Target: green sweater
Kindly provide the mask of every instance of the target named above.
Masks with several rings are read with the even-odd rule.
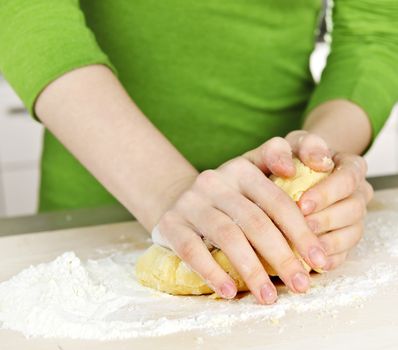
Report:
[[[321,4],[321,0],[114,0],[110,1],[100,0],[0,0],[0,69],[33,115],[35,100],[42,89],[50,82],[66,72],[85,65],[102,64],[109,66],[118,76],[128,93],[151,120],[198,170],[216,167],[227,160],[257,146],[272,137],[299,128],[306,113],[322,102],[343,97],[358,104],[368,113],[373,129],[373,137],[379,132],[398,96],[398,0],[335,0],[333,15],[332,51],[320,84],[315,87],[309,71],[309,56],[313,49]],[[94,206],[116,201],[47,130],[44,137],[40,199],[40,210]]]

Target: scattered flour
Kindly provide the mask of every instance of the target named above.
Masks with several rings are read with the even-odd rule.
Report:
[[[133,267],[139,252],[129,254],[116,252],[103,259],[82,261],[72,252],[66,252],[51,262],[29,267],[7,281],[0,284],[0,321],[2,328],[20,331],[28,337],[62,337],[105,340],[164,335],[182,331],[200,329],[210,332],[228,332],[233,325],[251,319],[270,322],[276,324],[288,312],[294,311],[300,313],[314,311],[333,315],[342,305],[361,305],[367,299],[379,292],[382,287],[398,281],[398,263],[391,264],[391,258],[398,257],[398,232],[396,212],[384,211],[374,215],[370,214],[366,226],[366,235],[353,253],[353,257],[347,264],[360,264],[362,268],[357,270],[362,272],[354,274],[343,273],[343,269],[333,275],[327,274],[314,278],[311,290],[306,295],[294,295],[283,290],[277,303],[272,306],[259,306],[250,294],[238,300],[226,301],[213,300],[207,297],[178,297],[156,292],[140,285],[135,279]],[[370,257],[380,256],[376,265],[370,264]],[[389,259],[382,259],[388,255]]]

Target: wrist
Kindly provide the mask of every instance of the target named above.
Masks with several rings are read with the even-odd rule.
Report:
[[[147,210],[144,218],[138,218],[139,220],[149,232],[156,226],[160,219],[174,204],[181,195],[192,186],[198,174],[197,170],[193,170],[167,183],[163,184],[162,183],[156,191],[152,192],[153,194],[146,207],[151,208],[151,210]]]
[[[302,129],[321,137],[326,141],[329,147],[337,152],[343,152],[347,153],[360,154],[365,151],[371,141],[371,137],[372,131],[370,122],[366,113],[358,105],[346,100],[332,100],[324,103],[315,108],[307,117]]]

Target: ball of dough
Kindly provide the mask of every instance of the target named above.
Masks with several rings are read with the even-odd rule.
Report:
[[[213,291],[199,275],[191,270],[175,253],[168,249],[154,243],[137,261],[136,266],[136,278],[144,285],[170,294],[179,295],[200,295],[213,293]],[[218,249],[214,249],[212,253],[214,259],[231,277],[235,282],[239,291],[244,291],[248,289],[245,284],[226,256]]]
[[[328,176],[331,172],[317,172],[313,170],[305,165],[297,158],[292,158],[296,169],[295,177],[287,178],[278,177],[274,175],[270,176],[270,178],[274,183],[288,194],[293,200],[297,202],[301,197],[304,192],[315,185]]]
[[[174,295],[200,295],[213,293],[213,291],[200,276],[189,268],[173,251],[155,244],[154,244],[137,260],[135,272],[139,282],[146,286]],[[296,169],[296,173],[294,177],[290,178],[284,178],[273,176],[269,177],[273,182],[287,193],[293,200],[298,201],[304,192],[328,176],[328,173],[321,172],[317,172],[304,165],[299,159],[295,158],[293,159]],[[247,291],[248,289],[245,283],[224,253],[218,249],[213,249],[212,254],[214,259],[231,277],[235,281],[238,291]],[[261,257],[259,257],[261,262],[270,276],[277,276],[275,270]],[[308,271],[312,270],[305,262],[292,245],[293,251]]]

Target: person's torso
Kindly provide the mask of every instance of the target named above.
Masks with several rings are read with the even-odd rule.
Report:
[[[282,135],[291,130],[299,127],[299,120],[313,88],[313,83],[309,69],[309,56],[313,50],[321,0],[201,0],[170,0],[166,1],[144,0],[81,0],[81,5],[88,25],[93,31],[100,46],[110,58],[118,72],[119,78],[130,95],[148,117],[199,170],[216,167],[223,162],[256,146],[276,135]],[[76,176],[83,170],[76,168]],[[53,142],[47,142],[47,147],[52,147]]]

